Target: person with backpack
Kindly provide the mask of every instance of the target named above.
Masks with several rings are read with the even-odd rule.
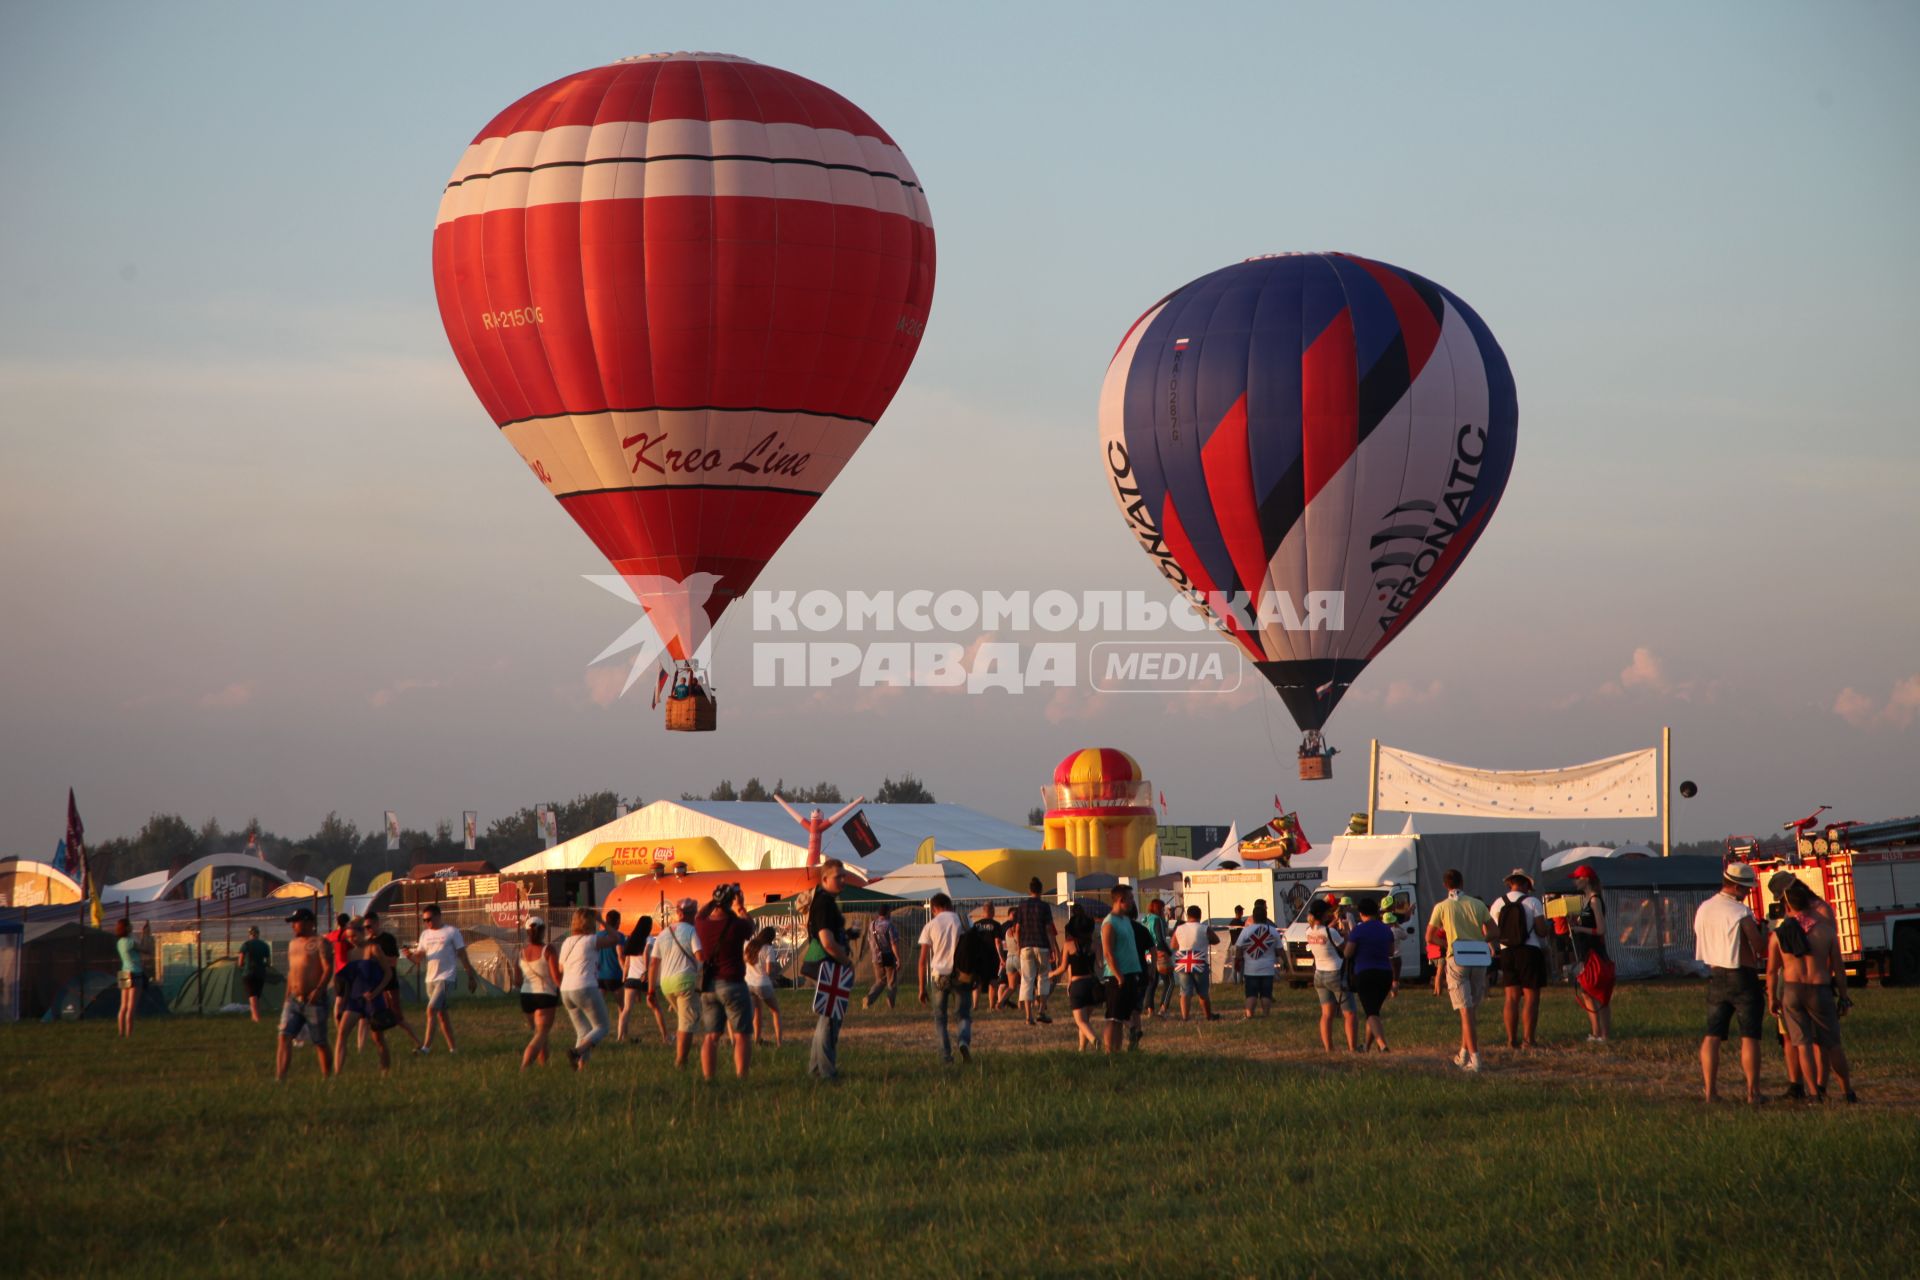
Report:
[[[951,1063],[955,1041],[949,1032],[949,1012],[957,1015],[957,1044],[961,1061],[969,1061],[975,991],[971,968],[977,963],[968,940],[975,936],[974,929],[963,929],[950,897],[943,892],[934,894],[929,903],[932,914],[918,937],[918,1001],[923,1005],[930,1004],[929,987],[938,995],[934,1011],[941,1061]]]
[[[1533,894],[1533,881],[1523,869],[1514,868],[1506,879],[1506,892],[1491,904],[1490,913],[1499,946],[1499,962],[1504,994],[1503,1020],[1509,1049],[1537,1048],[1536,1035],[1541,991],[1545,984],[1548,968],[1544,939],[1549,928],[1541,901]]]

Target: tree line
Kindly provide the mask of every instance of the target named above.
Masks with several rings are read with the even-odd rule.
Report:
[[[402,826],[396,850],[388,850],[385,826],[377,821],[367,829],[331,810],[310,835],[287,836],[265,829],[257,818],[231,829],[211,817],[196,828],[178,814],[153,814],[137,834],[88,844],[88,855],[96,880],[109,884],[156,871],[175,872],[209,854],[243,852],[251,840],[265,860],[295,876],[323,879],[341,864],[351,864],[348,892],[358,893],[383,872],[403,877],[415,865],[473,860],[504,866],[543,849],[535,806],[527,806],[479,827],[474,851],[466,851],[458,817],[438,821],[429,829]],[[616,820],[623,803],[629,811],[643,806],[642,798],[602,789],[553,806],[558,838],[562,842]],[[725,778],[704,796],[683,792],[682,800],[771,800],[774,790],[796,805],[838,805],[846,802],[839,787],[825,782],[788,789],[781,779],[770,792],[755,776],[738,788]],[[933,793],[909,772],[897,780],[889,776],[868,798],[873,803],[934,803]]]

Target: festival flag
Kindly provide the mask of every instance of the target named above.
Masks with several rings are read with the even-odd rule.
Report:
[[[400,827],[396,811],[389,810],[384,812],[384,819],[386,835],[386,851],[393,852],[400,850]]]
[[[93,884],[84,842],[84,825],[78,813],[74,790],[70,788],[65,842],[70,875],[80,885],[83,904],[92,899],[94,921],[97,925],[100,915],[97,888]]]
[[[545,849],[551,849],[557,842],[557,823],[555,811],[548,807],[542,807],[536,810],[537,827]]]
[[[1162,811],[1163,817],[1167,815],[1168,807],[1166,798],[1162,789],[1158,794],[1159,805]]]
[[[245,852],[259,859],[264,861],[264,852],[259,843],[257,832],[249,830]]]
[[[66,842],[64,838],[58,841],[50,864],[54,870],[68,875],[67,860],[67,847]]]
[[[1273,798],[1273,806],[1276,812],[1284,814],[1286,811],[1282,801],[1276,794]]]
[[[862,810],[856,813],[844,823],[842,829],[857,854],[863,859],[877,850],[880,844]]]
[[[663,669],[658,673],[652,701],[653,708],[658,709],[660,697],[668,682],[668,673]]]
[[[827,958],[819,966],[813,1002],[814,1013],[839,1021],[844,1019],[854,984],[854,969]]]
[[[477,835],[477,811],[463,811],[464,849],[471,852],[476,849]]]
[[[1282,820],[1295,842],[1294,854],[1309,852],[1313,848],[1305,836],[1303,828],[1296,812],[1287,812]]]

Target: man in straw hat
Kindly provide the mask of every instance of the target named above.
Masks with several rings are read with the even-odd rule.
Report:
[[[1705,1101],[1718,1101],[1717,1078],[1721,1043],[1727,1038],[1734,1018],[1739,1018],[1741,1041],[1740,1055],[1748,1104],[1757,1105],[1764,1101],[1759,1089],[1761,1034],[1765,1010],[1765,996],[1760,971],[1766,947],[1761,930],[1746,901],[1756,884],[1756,875],[1748,864],[1736,862],[1725,865],[1720,891],[1699,906],[1695,918],[1696,958],[1708,967],[1708,1017],[1700,1053]]]

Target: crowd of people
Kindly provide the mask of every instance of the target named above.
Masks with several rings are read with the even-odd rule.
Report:
[[[739,1079],[749,1076],[755,1045],[782,1044],[781,983],[811,980],[813,1021],[808,1073],[824,1081],[838,1080],[838,1037],[854,987],[854,940],[838,902],[845,868],[830,858],[796,906],[805,922],[804,947],[783,948],[772,926],[756,927],[738,884],[721,884],[704,904],[682,897],[658,927],[646,916],[624,931],[619,913],[575,908],[556,946],[545,919],[527,920],[513,975],[528,1032],[520,1068],[546,1065],[558,1011],[565,1010],[576,1038],[564,1056],[580,1072],[605,1042],[636,1043],[649,1020],[681,1069],[696,1057],[703,1079],[715,1079],[725,1050]],[[969,919],[944,892],[931,897],[928,918],[912,941],[914,993],[933,1018],[934,1043],[943,1062],[972,1057],[976,1012],[1017,1009],[1028,1026],[1051,1025],[1054,991],[1063,985],[1078,1049],[1113,1054],[1137,1050],[1150,1017],[1214,1020],[1215,953],[1224,933],[1223,978],[1239,981],[1245,1019],[1270,1015],[1276,974],[1301,978],[1264,899],[1220,925],[1192,906],[1177,923],[1157,896],[1141,908],[1130,885],[1115,886],[1103,914],[1076,898],[1060,924],[1038,878],[1003,919],[989,903]],[[1824,1100],[1833,1081],[1847,1103],[1858,1101],[1839,1028],[1850,1002],[1833,910],[1790,872],[1778,872],[1767,885],[1779,915],[1767,928],[1748,907],[1756,873],[1735,861],[1694,919],[1697,958],[1708,971],[1706,1026],[1699,1050],[1704,1099],[1717,1100],[1720,1050],[1737,1025],[1746,1101],[1759,1104],[1765,1010],[1777,1019],[1788,1081],[1785,1098]],[[427,904],[414,943],[404,949],[375,913],[340,917],[325,935],[311,909],[293,911],[276,1050],[275,1078],[285,1079],[296,1047],[311,1046],[324,1076],[344,1070],[348,1040],[374,1045],[382,1072],[392,1065],[387,1033],[401,1031],[418,1054],[458,1052],[449,1002],[463,975],[469,993],[479,985],[463,934]],[[1437,996],[1447,998],[1460,1023],[1453,1065],[1470,1074],[1481,1071],[1480,1013],[1498,971],[1506,1046],[1520,1053],[1536,1049],[1542,992],[1557,967],[1549,945],[1553,926],[1526,870],[1514,869],[1491,904],[1466,893],[1460,871],[1449,870],[1422,934]],[[1301,917],[1323,1051],[1392,1053],[1382,1013],[1399,990],[1403,965],[1396,917],[1383,897],[1312,897]],[[1608,911],[1597,872],[1585,864],[1574,871],[1579,900],[1558,916],[1571,947],[1573,996],[1588,1018],[1588,1042],[1610,1042],[1615,968],[1608,951]],[[862,930],[873,979],[862,1005],[896,1007],[905,942],[885,907]],[[121,995],[120,1034],[129,1035],[146,965],[124,919],[116,927]],[[255,1022],[272,953],[252,927],[236,958]],[[425,1032],[415,1032],[399,995],[399,961],[418,964],[425,993]],[[788,973],[781,952],[792,949],[796,973]]]

